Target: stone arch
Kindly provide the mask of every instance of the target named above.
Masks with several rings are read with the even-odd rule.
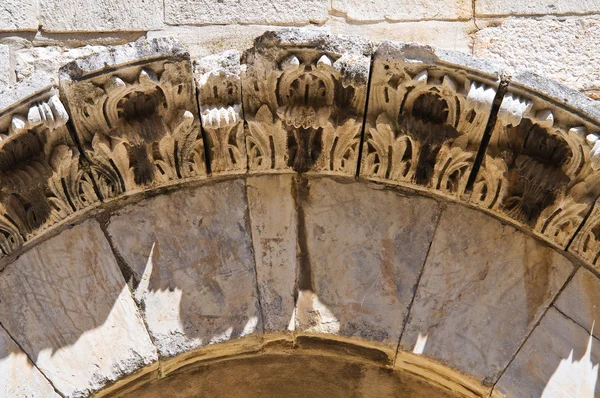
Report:
[[[463,396],[556,396],[557,392],[595,394],[598,350],[592,325],[597,316],[599,221],[598,137],[600,113],[593,101],[537,76],[521,75],[508,79],[497,67],[465,56],[414,44],[369,41],[304,30],[265,32],[243,56],[234,51],[193,61],[175,40],[158,39],[109,48],[61,67],[59,84],[27,92],[0,113],[0,265],[0,365],[7,394],[54,396],[134,396],[183,383],[212,391],[216,379],[233,380],[229,366],[248,376],[254,392],[267,388],[291,388],[284,380],[252,377],[268,364],[289,376],[308,368],[315,376],[333,368],[327,378],[311,387],[315,392],[344,377],[357,394]],[[445,117],[414,111],[415,100],[425,93],[443,93]],[[282,367],[290,357],[296,362],[284,371]]]

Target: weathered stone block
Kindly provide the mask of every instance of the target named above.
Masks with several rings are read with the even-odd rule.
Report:
[[[600,334],[600,279],[584,268],[580,267],[574,277],[565,288],[554,304],[562,313],[570,318],[590,332],[592,331],[595,321],[599,321],[599,327],[595,327],[593,331],[595,337],[599,338]]]
[[[528,73],[514,77],[509,85],[500,105],[499,111],[483,161],[473,187],[472,202],[505,218],[528,227],[545,239],[561,248],[565,248],[589,212],[595,200],[600,194],[600,162],[597,143],[600,132],[600,121],[592,118],[600,116],[600,112],[591,100],[576,92],[532,74]],[[584,110],[576,111],[571,107],[577,105]]]
[[[207,345],[262,332],[250,231],[247,225],[247,207],[245,197],[245,185],[242,180],[233,180],[191,189],[187,189],[149,199],[142,203],[126,207],[111,216],[107,229],[114,246],[131,270],[134,278],[134,297],[140,308],[148,329],[161,357],[170,357]]]
[[[566,280],[572,270],[572,264],[555,250],[483,213],[458,205],[451,205],[443,213],[429,252],[425,266],[401,343],[402,349],[413,351],[443,362],[463,372],[491,383],[495,382],[512,357]]]
[[[194,67],[194,72],[198,93],[198,102],[200,106],[202,125],[208,157],[207,161],[210,166],[210,171],[213,175],[246,173],[247,167],[247,159],[244,135],[244,121],[242,113],[240,53],[234,49],[220,54],[205,57],[195,62]]]
[[[41,25],[45,31],[55,32],[70,31],[146,31],[163,27],[163,0],[145,0],[134,4],[124,0],[97,0],[93,1],[81,0],[70,0],[66,2],[62,0],[40,0],[39,8],[40,12],[39,16]]]
[[[600,359],[600,341],[592,337],[581,327],[552,307],[548,311],[539,325],[533,332],[497,384],[496,389],[507,397],[593,397],[600,395],[600,386],[597,382]]]
[[[600,11],[600,1],[596,0],[586,0],[575,2],[568,0],[538,0],[530,1],[506,0],[477,0],[475,4],[475,12],[477,16],[500,16],[523,15],[531,16],[536,15],[561,14],[575,14],[596,13]]]
[[[54,87],[47,87],[41,91],[20,100],[8,108],[0,111],[0,251],[5,255],[13,252],[40,233],[77,212],[98,202],[90,175],[84,169],[79,152],[66,126],[69,116]]]
[[[356,171],[370,62],[371,45],[365,40],[332,35],[318,31],[302,30],[286,30],[278,32],[267,32],[255,41],[254,48],[245,53],[242,61],[245,65],[242,76],[244,112],[248,127],[246,139],[250,172],[271,172],[280,171],[315,172],[329,174],[354,175]]]
[[[361,338],[381,345],[392,352],[396,349],[402,328],[434,231],[439,209],[435,201],[419,197],[407,198],[393,192],[357,183],[343,183],[317,178],[298,181],[298,201],[300,208],[298,218],[299,257],[300,265],[296,314],[296,331],[300,333],[326,333],[349,337]]]
[[[510,18],[485,26],[480,19],[477,24],[483,27],[474,34],[473,55],[486,59],[498,65],[506,72],[514,75],[524,70],[528,70],[558,81],[578,90],[593,92],[597,96],[600,85],[600,69],[596,67],[600,61],[600,16],[576,17],[572,16],[567,18]],[[580,7],[581,2],[564,1],[574,7]],[[523,6],[533,3],[522,1]]]
[[[34,247],[6,268],[0,276],[0,317],[3,325],[63,396],[74,397],[87,396],[122,377],[151,365],[157,360],[156,351],[149,338],[128,288],[113,256],[110,247],[97,222],[87,221]]]
[[[8,86],[12,82],[14,73],[10,64],[10,47],[7,45],[0,45],[0,90],[3,88]]]
[[[5,397],[14,397],[23,398],[27,397],[42,398],[60,398],[51,385],[40,372],[29,360],[26,355],[10,337],[4,329],[0,328],[0,394]]]
[[[209,0],[165,0],[165,11],[166,23],[173,25],[218,24],[232,24],[241,23],[287,25],[302,25],[310,23],[324,23],[327,18],[329,2],[325,0],[295,0],[280,2],[276,2],[265,0],[253,0],[240,2],[236,0],[225,0],[217,2]]]
[[[464,193],[484,132],[499,83],[498,71],[484,62],[471,59],[466,55],[410,44],[383,42],[375,52],[367,116],[367,121],[360,175],[369,179],[435,190],[446,195],[458,198]],[[476,68],[478,73],[471,73]]]
[[[292,175],[277,175],[275,176],[255,176],[247,178],[247,192],[258,285],[261,301],[262,316],[265,332],[283,332],[293,328],[293,316],[295,303],[294,290],[296,281],[297,263],[297,215],[295,197],[295,184]]]
[[[0,31],[18,31],[22,30],[29,31],[35,31],[38,29],[37,0],[3,0],[2,4],[0,4]]]
[[[60,76],[62,95],[69,107],[78,138],[91,164],[91,171],[98,185],[103,199],[111,199],[124,193],[151,187],[170,184],[182,179],[201,178],[206,175],[203,144],[201,135],[195,89],[189,56],[178,42],[166,38],[147,41],[141,41],[117,47],[109,47],[103,52],[73,61],[61,68]]]
[[[376,0],[372,1],[350,0],[332,0],[332,11],[342,13],[351,21],[400,21],[434,19],[440,19],[449,20],[458,19],[462,20],[471,18],[472,14],[472,5],[470,0],[454,0],[442,2],[427,2],[411,0],[401,2],[397,1]]]

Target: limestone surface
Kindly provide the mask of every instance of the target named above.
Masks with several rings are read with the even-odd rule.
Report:
[[[37,10],[37,0],[3,0],[0,6],[0,31],[29,31],[38,29]]]
[[[395,350],[407,311],[432,238],[439,211],[436,202],[423,198],[414,198],[410,200],[395,193],[371,188],[362,184],[336,182],[329,179],[310,179],[298,183],[298,199],[302,212],[298,214],[298,227],[300,270],[298,285],[300,292],[297,302],[296,327],[297,332],[336,334],[342,336],[361,338],[382,344],[385,348]]]
[[[63,396],[80,397],[87,396],[126,375],[144,368],[156,362],[157,356],[132,297],[114,258],[110,247],[97,222],[90,220],[70,229],[30,250],[4,270],[0,279],[0,317],[4,326]]]
[[[475,3],[475,12],[477,16],[523,15],[528,15],[569,14],[576,14],[597,13],[600,9],[600,1],[596,0],[584,0],[575,2],[568,0],[541,0],[529,1],[507,0],[477,0]]]
[[[455,0],[439,2],[426,2],[417,0],[401,1],[403,2],[396,1],[376,0],[372,1],[350,0],[333,0],[331,9],[335,12],[342,13],[351,21],[380,21],[384,20],[395,21],[438,19],[450,20],[467,19],[471,17],[472,9],[472,3],[468,0]]]
[[[466,373],[490,382],[494,382],[542,315],[571,272],[573,266],[566,258],[532,238],[524,235],[515,229],[474,210],[452,205],[443,212],[424,269],[401,343],[403,349],[417,352],[444,362]]]
[[[125,207],[112,216],[107,228],[112,243],[131,271],[135,280],[134,297],[140,308],[148,329],[161,357],[170,357],[203,346],[262,332],[250,231],[247,225],[247,209],[243,180],[224,182],[156,197],[136,205]]]
[[[556,301],[555,305],[557,309],[580,325],[589,332],[593,332],[596,338],[600,337],[600,280],[594,274],[582,267],[578,269],[575,275],[563,291]],[[596,320],[599,324],[598,327],[595,327]]]

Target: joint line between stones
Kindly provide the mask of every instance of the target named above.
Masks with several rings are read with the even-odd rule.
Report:
[[[360,175],[360,172],[362,160],[362,155],[365,136],[365,132],[366,128],[369,103],[371,84],[373,72],[374,62],[374,51],[370,58],[370,62],[369,73],[366,86],[365,101],[363,117],[359,144],[358,151],[356,171],[355,178],[358,179]]]

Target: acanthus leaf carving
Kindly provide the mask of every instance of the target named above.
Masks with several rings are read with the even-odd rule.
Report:
[[[360,43],[354,48],[343,48],[335,44],[336,37],[323,33],[310,32],[298,42],[287,43],[285,33],[269,32],[259,39],[254,48],[244,54],[243,92],[245,117],[248,123],[246,138],[250,172],[294,171],[299,172],[314,172],[352,176],[356,172],[366,96],[371,50],[367,43]]]

